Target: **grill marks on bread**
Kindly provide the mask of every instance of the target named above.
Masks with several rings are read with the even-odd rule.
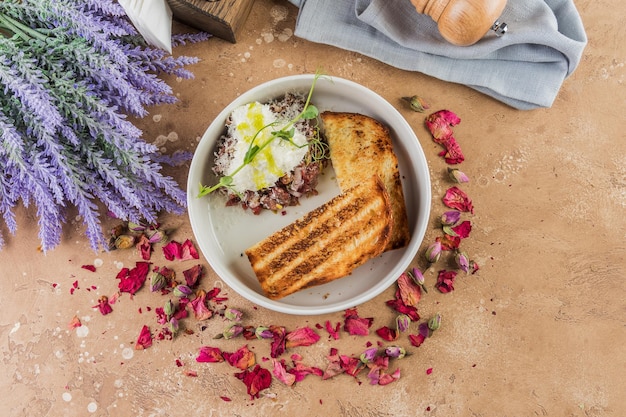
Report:
[[[325,283],[349,275],[352,271],[372,258],[381,254],[388,245],[392,235],[393,219],[392,207],[389,195],[385,186],[379,177],[371,174],[368,178],[291,224],[280,230],[248,249],[246,253],[264,292],[270,299],[278,299],[305,288]]]
[[[393,212],[394,223],[392,237],[385,250],[390,250],[405,247],[410,242],[410,233],[404,198],[398,165],[398,161],[393,149],[391,138],[387,127],[371,117],[354,113],[324,112],[320,115],[322,120],[324,133],[329,145],[331,160],[339,185],[342,191],[346,190],[364,181],[373,174],[378,175],[382,180],[390,196]]]

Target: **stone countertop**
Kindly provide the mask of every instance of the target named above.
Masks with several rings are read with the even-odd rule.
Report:
[[[363,372],[357,380],[345,374],[326,380],[310,375],[290,388],[275,380],[262,398],[250,400],[244,384],[232,375],[238,370],[225,363],[199,363],[195,360],[201,346],[217,346],[230,353],[248,343],[261,367],[271,369],[268,341],[214,340],[227,324],[218,316],[203,322],[185,318],[183,331],[172,340],[157,340],[146,350],[134,350],[141,327],[148,324],[157,333],[155,310],[168,298],[143,288],[133,297],[123,294],[106,317],[93,307],[101,296],[116,293],[118,270],[141,260],[134,249],[97,253],[89,249],[80,219],[70,217],[61,246],[47,254],[39,253],[35,211],[20,209],[18,235],[7,237],[7,245],[0,253],[0,332],[4,399],[0,404],[1,416],[270,416],[279,411],[288,416],[625,416],[626,320],[626,135],[624,131],[626,55],[622,0],[576,1],[590,40],[579,68],[565,83],[552,109],[517,111],[465,87],[393,68],[359,54],[307,42],[292,35],[297,10],[284,0],[258,0],[235,45],[218,39],[177,48],[174,53],[201,57],[203,61],[191,67],[195,80],[167,79],[180,102],[150,109],[150,116],[136,122],[148,142],[158,142],[165,151],[194,150],[205,129],[222,108],[240,94],[262,82],[287,75],[313,73],[320,66],[329,75],[353,80],[380,94],[402,113],[418,137],[429,162],[433,199],[431,221],[422,249],[437,236],[436,218],[444,209],[439,198],[451,184],[445,177],[446,165],[424,126],[425,114],[410,111],[399,98],[419,93],[434,109],[451,109],[463,119],[454,132],[467,158],[461,168],[472,180],[462,187],[474,201],[473,231],[462,246],[481,267],[476,274],[458,276],[453,293],[441,294],[432,287],[440,264],[424,270],[429,289],[418,305],[423,321],[441,312],[443,325],[419,347],[412,347],[404,334],[394,343],[406,347],[412,355],[390,363],[390,372],[400,368],[401,378],[387,386],[371,386]],[[283,357],[290,363],[289,353],[300,353],[305,364],[325,368],[331,347],[336,347],[340,354],[355,355],[382,341],[372,330],[392,323],[394,314],[384,303],[393,297],[394,287],[357,308],[360,316],[375,318],[369,337],[344,334],[336,341],[318,324],[343,322],[343,312],[318,316],[289,316],[254,306],[224,285],[202,256],[197,262],[207,269],[201,285],[206,289],[220,286],[229,306],[243,310],[246,324],[283,325],[289,330],[308,324],[322,336],[316,345],[289,350]],[[162,223],[174,241],[194,240],[187,216],[163,216]],[[182,280],[182,271],[194,265],[193,261],[167,261],[157,247],[150,262],[173,268]],[[185,186],[189,164],[166,171]],[[75,316],[83,325],[69,326]],[[97,265],[95,273],[81,265]]]

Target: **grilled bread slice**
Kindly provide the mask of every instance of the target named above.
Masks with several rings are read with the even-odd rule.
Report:
[[[383,183],[377,176],[371,176],[360,184],[348,190],[246,250],[246,254],[265,294],[272,299],[278,299],[305,288],[326,283],[349,275],[352,271],[370,259],[381,254],[388,243],[392,232],[393,219],[389,196]]]
[[[380,177],[388,190],[391,201],[394,221],[393,234],[386,250],[391,250],[405,247],[410,242],[410,234],[405,203],[396,154],[394,152],[388,128],[375,119],[364,115],[353,113],[323,112],[321,116],[324,133],[329,145],[331,161],[341,190],[346,190],[363,181],[373,174]]]

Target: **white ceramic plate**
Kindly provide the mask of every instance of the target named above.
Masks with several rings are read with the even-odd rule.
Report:
[[[282,96],[288,91],[309,92],[314,75],[296,75],[273,80],[258,86],[239,96],[218,115],[205,132],[196,150],[191,164],[188,181],[188,207],[191,224],[198,246],[214,270],[233,290],[256,304],[272,310],[290,314],[309,315],[335,312],[356,306],[375,297],[395,282],[399,275],[406,270],[416,254],[423,239],[429,218],[431,199],[429,171],[424,153],[411,127],[395,108],[379,95],[356,83],[335,77],[326,77],[318,79],[311,101],[321,112],[325,110],[360,113],[376,118],[390,128],[395,152],[398,158],[412,238],[408,247],[388,252],[364,264],[347,277],[319,286],[303,290],[279,300],[271,300],[264,295],[244,252],[247,248],[329,200],[339,193],[332,168],[328,167],[320,179],[317,196],[302,199],[299,206],[286,208],[286,214],[264,211],[258,216],[238,206],[225,207],[225,198],[215,193],[198,199],[199,184],[212,185],[218,182],[211,169],[217,141],[224,130],[224,122],[235,107],[254,101],[264,102]]]

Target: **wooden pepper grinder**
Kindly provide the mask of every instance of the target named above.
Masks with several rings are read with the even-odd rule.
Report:
[[[455,45],[462,46],[472,45],[482,38],[490,30],[494,30],[498,36],[504,35],[507,28],[506,24],[497,21],[506,5],[506,0],[410,0],[419,13],[428,15],[437,23],[440,34],[449,42]]]

